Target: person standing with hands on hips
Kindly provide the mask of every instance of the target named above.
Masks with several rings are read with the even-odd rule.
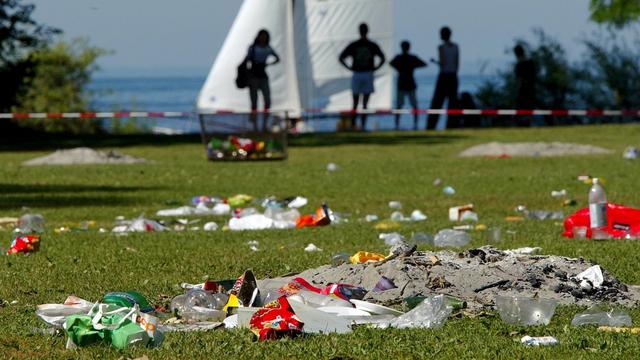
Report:
[[[367,23],[362,23],[359,27],[360,39],[349,44],[342,52],[339,57],[339,60],[342,65],[353,72],[351,85],[353,97],[353,108],[354,112],[358,106],[360,96],[362,96],[363,109],[367,109],[369,99],[371,94],[375,91],[374,86],[374,72],[383,66],[386,60],[385,56],[378,45],[367,38],[369,30]],[[361,117],[361,127],[364,132],[367,118],[364,113]],[[356,129],[356,118],[355,112],[351,120],[352,129]],[[351,58],[351,65],[346,62],[346,58]],[[376,65],[375,57],[379,58],[378,64]]]
[[[439,65],[440,69],[435,90],[431,104],[431,109],[441,109],[446,99],[447,101],[447,107],[450,108],[457,105],[458,80],[459,60],[460,57],[458,45],[451,41],[451,29],[446,26],[441,28],[440,32],[440,36],[443,43],[438,47],[439,59],[435,61],[432,57],[431,62]],[[430,114],[427,118],[427,130],[435,129],[439,119],[439,114]]]

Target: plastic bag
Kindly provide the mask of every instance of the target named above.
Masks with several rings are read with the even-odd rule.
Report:
[[[595,324],[601,326],[610,326],[615,327],[628,326],[632,326],[632,319],[627,313],[617,310],[613,310],[606,312],[597,306],[593,306],[585,311],[574,316],[571,324],[574,326],[578,326],[590,324]]]
[[[452,311],[452,307],[447,302],[443,294],[425,298],[420,304],[410,311],[402,315],[391,321],[389,325],[392,327],[401,328],[438,328],[442,326]]]

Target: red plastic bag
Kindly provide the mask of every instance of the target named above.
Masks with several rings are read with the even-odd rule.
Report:
[[[633,234],[640,235],[640,209],[635,209],[616,204],[609,203],[607,206],[607,226],[606,231],[614,238],[622,238],[629,234]],[[586,238],[591,238],[592,234],[590,226],[589,209],[585,208],[579,210],[564,221],[564,231],[562,235],[568,238],[574,238],[573,228],[577,226],[587,228]]]
[[[289,304],[286,297],[282,296],[273,302],[267,305],[263,308],[254,313],[249,323],[251,331],[255,333],[259,338],[259,340],[273,340],[288,336],[293,337],[302,334],[304,324],[295,314]]]
[[[8,255],[20,253],[26,254],[37,251],[39,248],[40,241],[40,237],[36,235],[22,235],[24,236],[19,236],[14,239],[10,247],[7,251]]]

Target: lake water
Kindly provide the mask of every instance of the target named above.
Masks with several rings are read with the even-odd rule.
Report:
[[[96,111],[172,111],[189,112],[194,110],[196,97],[205,80],[206,74],[200,76],[117,76],[101,75],[95,78],[90,85],[90,90],[94,92],[92,106]],[[159,119],[140,120],[140,123],[148,127],[165,128],[186,132],[200,132],[199,124],[196,118],[176,119]],[[425,108],[429,106],[436,80],[436,76],[429,75],[417,77],[418,87],[417,93],[420,108]],[[460,92],[466,91],[473,92],[485,81],[491,77],[480,75],[460,75]],[[335,129],[335,123],[324,120],[317,120],[311,124],[317,131],[330,131]],[[386,117],[375,122],[377,128],[381,130],[389,129],[393,127],[392,117]],[[411,116],[405,115],[400,125],[404,128],[412,128],[413,121]],[[373,124],[375,120],[370,120],[368,124]]]

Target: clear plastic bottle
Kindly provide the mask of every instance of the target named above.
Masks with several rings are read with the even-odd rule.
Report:
[[[592,232],[592,238],[597,239],[604,239],[608,237],[606,232],[607,224],[607,201],[604,189],[600,183],[598,178],[593,178],[593,184],[589,192],[588,201],[589,199],[589,207],[590,225]]]

